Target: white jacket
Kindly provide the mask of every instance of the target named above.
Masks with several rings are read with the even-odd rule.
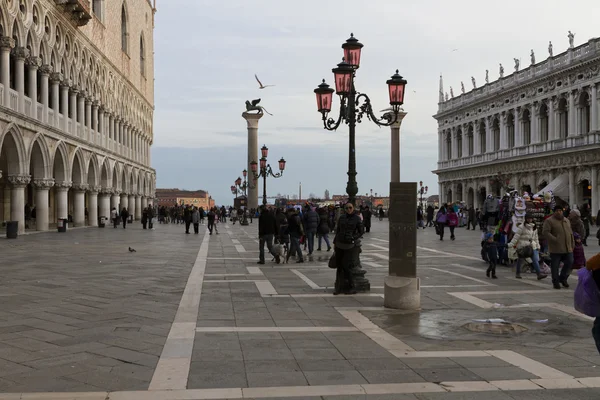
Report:
[[[508,246],[513,247],[521,248],[530,245],[532,246],[533,250],[539,250],[540,248],[538,233],[537,229],[534,229],[535,225],[534,224],[524,223],[517,230]]]

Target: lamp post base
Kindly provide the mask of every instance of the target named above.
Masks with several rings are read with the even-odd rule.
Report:
[[[384,306],[388,308],[407,310],[416,310],[420,309],[420,278],[401,277],[393,276],[386,276],[384,279]]]
[[[366,271],[361,267],[359,254],[362,252],[361,247],[355,247],[354,249],[352,266],[351,271],[353,277],[354,285],[353,289],[357,292],[362,293],[370,291],[370,284],[369,280],[365,277]],[[338,284],[337,279],[334,287],[336,288],[340,287]]]

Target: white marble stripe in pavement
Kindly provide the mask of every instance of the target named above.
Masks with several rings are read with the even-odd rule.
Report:
[[[368,244],[369,246],[382,250],[389,250],[389,248],[374,244]]]
[[[320,286],[310,279],[305,275],[296,269],[290,269],[290,271],[296,275],[301,279],[313,289],[325,289],[328,287],[322,287]]]
[[[185,389],[187,385],[199,308],[203,281],[206,268],[207,258],[210,237],[207,229],[205,234],[196,259],[189,276],[176,314],[151,381],[149,385],[149,390],[166,390]]]
[[[359,330],[355,327],[330,327],[309,326],[305,327],[197,327],[195,332],[267,332],[354,332]]]
[[[486,281],[471,277],[466,275],[451,271],[437,268],[429,268],[427,269],[438,271],[447,274],[462,277],[462,278],[481,283],[487,286],[498,286],[496,285]]]
[[[372,340],[388,351],[415,351],[413,348],[387,332],[372,322],[357,310],[338,309],[339,312],[353,325]]]
[[[243,245],[239,244],[235,244],[235,246],[236,250],[240,253],[245,253],[246,251],[246,250]]]
[[[482,259],[477,257],[467,256],[438,250],[424,247],[420,246],[417,246],[417,249],[423,250],[435,253],[444,255],[447,257],[449,256],[478,261],[482,261]]]
[[[485,351],[489,354],[497,358],[513,365],[544,379],[573,379],[573,376],[567,374],[534,360],[510,350],[497,350],[495,351]]]

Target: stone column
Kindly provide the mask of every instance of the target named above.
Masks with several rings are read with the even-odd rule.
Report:
[[[88,197],[88,225],[93,227],[98,226],[98,194],[101,188],[98,186],[90,186],[87,193]]]
[[[81,137],[84,138],[85,136],[84,130],[85,126],[85,99],[86,95],[85,91],[80,91],[79,93],[78,100],[77,117],[78,115],[79,128],[81,131]]]
[[[25,61],[29,54],[29,50],[23,47],[19,47],[14,49],[13,54],[15,61],[15,69],[14,73],[15,75],[15,87],[18,94],[18,111],[24,114],[25,112],[25,103],[24,99],[25,95]]]
[[[108,133],[109,138],[107,147],[111,150],[114,150],[114,146],[113,142],[114,138],[114,117],[112,113],[109,113]]]
[[[464,124],[461,131],[462,135],[462,157],[460,158],[465,158],[469,156],[469,137],[468,139],[469,126],[468,124]]]
[[[87,141],[91,141],[93,133],[92,130],[92,121],[91,123],[92,116],[92,112],[91,108],[93,100],[92,96],[87,96],[85,99],[85,125],[88,129],[88,136]]]
[[[396,122],[391,125],[391,182],[400,182],[400,129],[403,118],[408,114],[402,110],[398,115]]]
[[[480,131],[480,124],[483,122],[480,120],[475,120],[473,126],[473,155],[477,155],[481,154],[481,150]]]
[[[576,203],[575,190],[575,183],[576,185],[575,178],[575,169],[571,167],[568,171],[569,183],[569,200],[568,204],[572,207]]]
[[[457,159],[458,157],[457,128],[452,126],[451,131],[451,159]]]
[[[489,116],[484,118],[486,133],[486,153],[493,152],[494,150],[494,136],[492,132],[492,125],[493,121],[491,116]]]
[[[129,137],[130,129],[130,125],[127,121],[123,126],[123,154],[126,158],[130,158],[130,142]]]
[[[143,206],[142,205],[142,199],[139,193],[135,195],[135,219],[137,220],[141,220]]]
[[[120,212],[120,195],[119,197],[120,191],[116,190],[113,190],[112,192],[110,209],[116,208],[118,212],[119,210]],[[109,217],[110,215],[106,216]]]
[[[557,102],[556,98],[552,98],[547,102],[548,110],[548,140],[551,141],[559,137],[558,132],[555,132],[555,122],[556,118],[555,111],[555,103]]]
[[[10,54],[11,50],[15,47],[15,40],[9,37],[5,36],[0,36],[0,83],[4,86],[3,99],[3,103],[5,107],[9,108],[10,104],[10,95],[9,91],[10,83]]]
[[[143,209],[147,207],[148,205],[148,198],[145,196],[141,196],[141,208]]]
[[[37,72],[41,64],[41,57],[30,56],[27,60],[29,80],[29,87],[28,91],[32,103],[31,114],[30,116],[35,119],[38,119],[37,108]]]
[[[91,128],[93,132],[94,138],[92,142],[97,144],[97,138],[99,130],[98,131],[99,126],[98,117],[99,113],[98,112],[98,103],[97,101],[93,101],[91,105]]]
[[[417,236],[414,211],[417,207],[417,199],[415,195],[417,191],[417,182],[408,183],[390,182],[390,191],[389,232],[389,274],[384,279],[384,307],[399,309],[416,310],[420,308],[420,280],[417,276]]]
[[[35,188],[36,222],[36,230],[41,231],[47,231],[49,228],[49,198],[48,196],[49,190],[54,184],[54,179],[36,179],[32,182]]]
[[[128,196],[128,209],[130,216],[134,219],[136,219],[136,211],[135,194],[134,196],[133,194]]]
[[[574,92],[571,90],[568,95],[568,132],[567,137],[577,135],[576,128],[576,112]]]
[[[520,107],[517,109],[516,107],[514,114],[514,147],[518,147],[522,146],[524,142],[522,133],[521,124],[521,120],[522,108]]]
[[[500,149],[503,150],[508,148],[508,139],[507,120],[507,116],[505,112],[503,112],[500,117]]]
[[[464,201],[469,207],[473,205],[472,204],[468,204],[468,188],[467,186],[468,182],[464,181],[462,183],[462,194],[461,192],[462,201]]]
[[[69,106],[71,113],[71,119],[73,130],[72,134],[78,135],[77,122],[78,118],[77,105],[77,95],[79,91],[75,86],[71,86],[69,94],[70,94],[70,106]]]
[[[31,179],[29,175],[8,175],[8,182],[11,186],[10,198],[10,219],[13,221],[18,221],[18,233],[20,234],[25,232],[25,199],[24,192],[25,188],[29,183]]]
[[[262,113],[254,114],[243,112],[242,117],[247,121],[248,141],[247,152],[248,156],[246,169],[250,172],[249,179],[252,183],[252,187],[249,188],[247,193],[248,205],[247,207],[251,209],[253,208],[258,209],[258,186],[257,181],[252,175],[250,163],[253,161],[259,162],[258,149],[258,124],[260,119],[263,115]]]
[[[443,160],[443,130],[439,130],[438,133],[438,162],[444,161]],[[393,133],[392,135],[392,140],[393,138]]]
[[[51,125],[58,128],[59,126],[59,83],[63,80],[63,76],[61,73],[53,72],[50,76],[51,90],[52,104],[52,108],[54,112],[54,121],[48,121]]]
[[[55,182],[55,187],[57,210],[57,218],[64,219],[68,218],[68,192],[71,186],[71,182],[67,181],[61,182]]]
[[[110,219],[111,206],[110,201],[111,203],[111,196],[112,194],[111,189],[107,188],[102,188],[102,191],[100,195],[100,217],[104,216],[107,220]]]
[[[590,117],[590,132],[594,132],[598,130],[598,95],[596,87],[596,83],[593,83],[591,87],[590,98],[591,96]]]
[[[37,118],[41,121],[48,124],[49,95],[49,78],[52,68],[48,65],[42,65],[40,68],[41,77],[40,92],[41,101],[42,107],[42,114],[41,118]]]
[[[68,131],[68,127],[69,105],[69,93],[70,87],[69,82],[66,80],[60,84],[60,88],[61,92],[60,98],[63,117],[63,125],[62,129],[65,131]],[[68,132],[71,133],[73,132]]]
[[[438,182],[438,201],[440,205],[443,203],[444,199],[444,186],[442,183]]]
[[[85,226],[85,193],[88,187],[88,184],[74,184],[73,187],[74,193],[73,200],[74,198],[74,203],[73,222],[75,227]]]

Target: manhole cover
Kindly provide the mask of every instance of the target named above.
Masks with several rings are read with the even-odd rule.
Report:
[[[499,335],[511,335],[520,334],[527,331],[528,329],[521,325],[514,323],[499,323],[477,322],[471,322],[462,326],[467,330],[478,333],[485,333]]]

